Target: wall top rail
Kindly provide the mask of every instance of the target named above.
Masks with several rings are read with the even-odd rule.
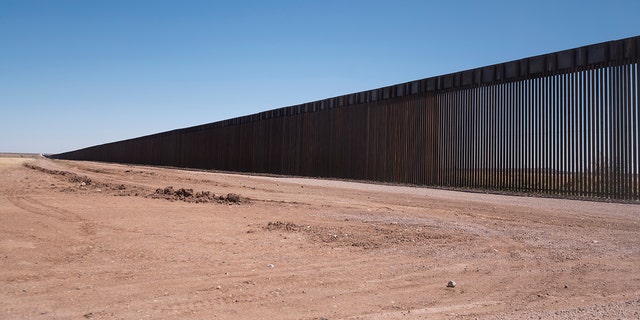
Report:
[[[237,124],[285,116],[289,116],[332,108],[372,102],[410,95],[444,91],[448,90],[522,80],[545,75],[552,75],[595,67],[635,63],[640,61],[640,36],[600,43],[511,61],[443,75],[431,77],[325,99],[261,112],[256,114],[236,118]],[[204,125],[216,127],[229,125],[229,120]]]
[[[275,109],[264,111],[258,113],[220,121],[153,134],[144,137],[170,135],[181,133],[205,130],[291,116],[328,109],[378,101],[419,94],[432,94],[445,91],[490,85],[529,79],[542,76],[549,76],[587,69],[593,67],[602,67],[620,65],[640,62],[640,36],[627,38],[594,44],[580,47],[472,69],[378,88]]]

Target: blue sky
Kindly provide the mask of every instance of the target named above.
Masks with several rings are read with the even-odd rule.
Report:
[[[640,35],[640,1],[417,1],[407,0],[385,1],[160,1],[129,0],[125,1],[64,1],[0,0],[0,152],[57,153],[179,128],[197,125],[345,94],[601,42]]]

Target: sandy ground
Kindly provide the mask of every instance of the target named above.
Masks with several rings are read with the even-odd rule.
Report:
[[[640,205],[615,204],[466,193],[419,188],[295,178],[260,177],[136,166],[0,157],[0,319],[442,319],[511,319],[640,318]],[[240,202],[230,201],[228,194],[240,194]],[[449,280],[457,282],[454,288],[446,287]]]

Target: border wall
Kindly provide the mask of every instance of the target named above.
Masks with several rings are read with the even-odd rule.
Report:
[[[523,59],[267,111],[242,117],[95,146],[50,156],[57,159],[83,160],[204,169],[240,172],[363,180],[442,187],[514,192],[567,197],[640,201],[640,115],[639,108],[640,36],[637,36]]]

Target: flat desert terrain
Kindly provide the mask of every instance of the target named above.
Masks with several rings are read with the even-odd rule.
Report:
[[[87,162],[55,161],[42,158],[0,158],[0,319],[640,319],[640,205],[634,205],[468,193],[421,188],[314,179],[257,176]],[[456,287],[446,286],[451,279]]]

